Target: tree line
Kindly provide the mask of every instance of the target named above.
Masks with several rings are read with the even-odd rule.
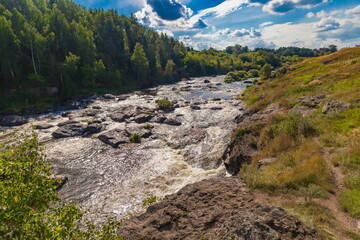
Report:
[[[105,92],[124,92],[140,88],[161,84],[172,83],[184,77],[218,74],[225,74],[229,71],[259,69],[268,63],[275,69],[288,61],[295,61],[302,57],[315,56],[333,51],[333,49],[327,49],[316,52],[310,49],[282,48],[276,50],[268,49],[256,49],[251,51],[245,46],[237,45],[228,47],[224,50],[207,49],[199,52],[187,47],[181,42],[140,24],[133,16],[129,17],[119,14],[116,10],[88,9],[69,0],[0,0],[0,111],[5,114],[22,111],[28,109],[41,111],[67,99]]]

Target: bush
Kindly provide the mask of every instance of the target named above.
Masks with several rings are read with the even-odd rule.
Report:
[[[157,108],[161,110],[172,110],[173,108],[173,103],[166,98],[164,99],[160,99],[156,100]]]
[[[150,130],[155,127],[150,124],[146,124],[142,126],[144,127],[142,128],[149,130]]]
[[[134,133],[130,135],[129,138],[132,143],[139,143],[141,142],[141,138],[140,134],[136,133]]]
[[[51,176],[51,170],[49,162],[47,162],[41,145],[38,143],[36,133],[30,136],[24,135],[17,137],[13,136],[8,140],[9,144],[0,146],[0,190],[1,194],[0,203],[0,234],[3,239],[114,239],[123,239],[116,234],[116,229],[120,226],[120,222],[116,222],[110,221],[101,228],[95,227],[92,223],[83,221],[83,214],[78,207],[61,201],[57,195],[55,183]]]

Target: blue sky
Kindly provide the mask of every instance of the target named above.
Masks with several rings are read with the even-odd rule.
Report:
[[[292,46],[317,48],[335,44],[340,48],[360,45],[360,0],[73,0],[89,8],[117,9],[119,13],[129,16],[133,12],[140,22],[158,31],[163,32],[182,41],[187,45],[199,50],[211,47],[222,49],[230,45],[238,44],[252,48],[257,47],[264,47],[275,48],[283,46]]]

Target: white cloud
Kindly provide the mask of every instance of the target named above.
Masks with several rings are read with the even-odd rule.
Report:
[[[158,30],[156,31],[160,34],[165,34],[170,37],[174,37],[173,31],[172,33],[170,30],[163,29],[165,30]]]
[[[264,27],[270,25],[272,25],[274,23],[270,21],[271,22],[265,22],[259,25],[260,27]]]
[[[214,7],[202,10],[197,14],[198,17],[202,17],[210,15],[214,15],[216,17],[223,17],[229,14],[238,10],[242,9],[247,2],[247,0],[225,0],[225,1],[218,5]]]
[[[355,14],[353,15],[360,14],[360,5],[357,6],[352,9],[346,10],[344,13],[347,15],[351,15]]]
[[[312,18],[315,17],[315,14],[312,12],[310,12],[306,14],[307,19],[308,18]]]

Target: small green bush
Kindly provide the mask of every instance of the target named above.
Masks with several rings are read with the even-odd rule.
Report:
[[[132,143],[140,143],[141,141],[141,135],[137,133],[134,133],[130,135],[129,138]]]
[[[153,204],[157,202],[158,200],[156,196],[152,196],[148,198],[144,200],[143,199],[142,206],[145,207],[146,207]]]
[[[146,124],[142,126],[144,127],[142,128],[149,130],[150,130],[155,127],[150,124]]]
[[[161,110],[169,110],[173,109],[173,103],[166,98],[164,99],[160,99],[156,100],[157,108]]]

